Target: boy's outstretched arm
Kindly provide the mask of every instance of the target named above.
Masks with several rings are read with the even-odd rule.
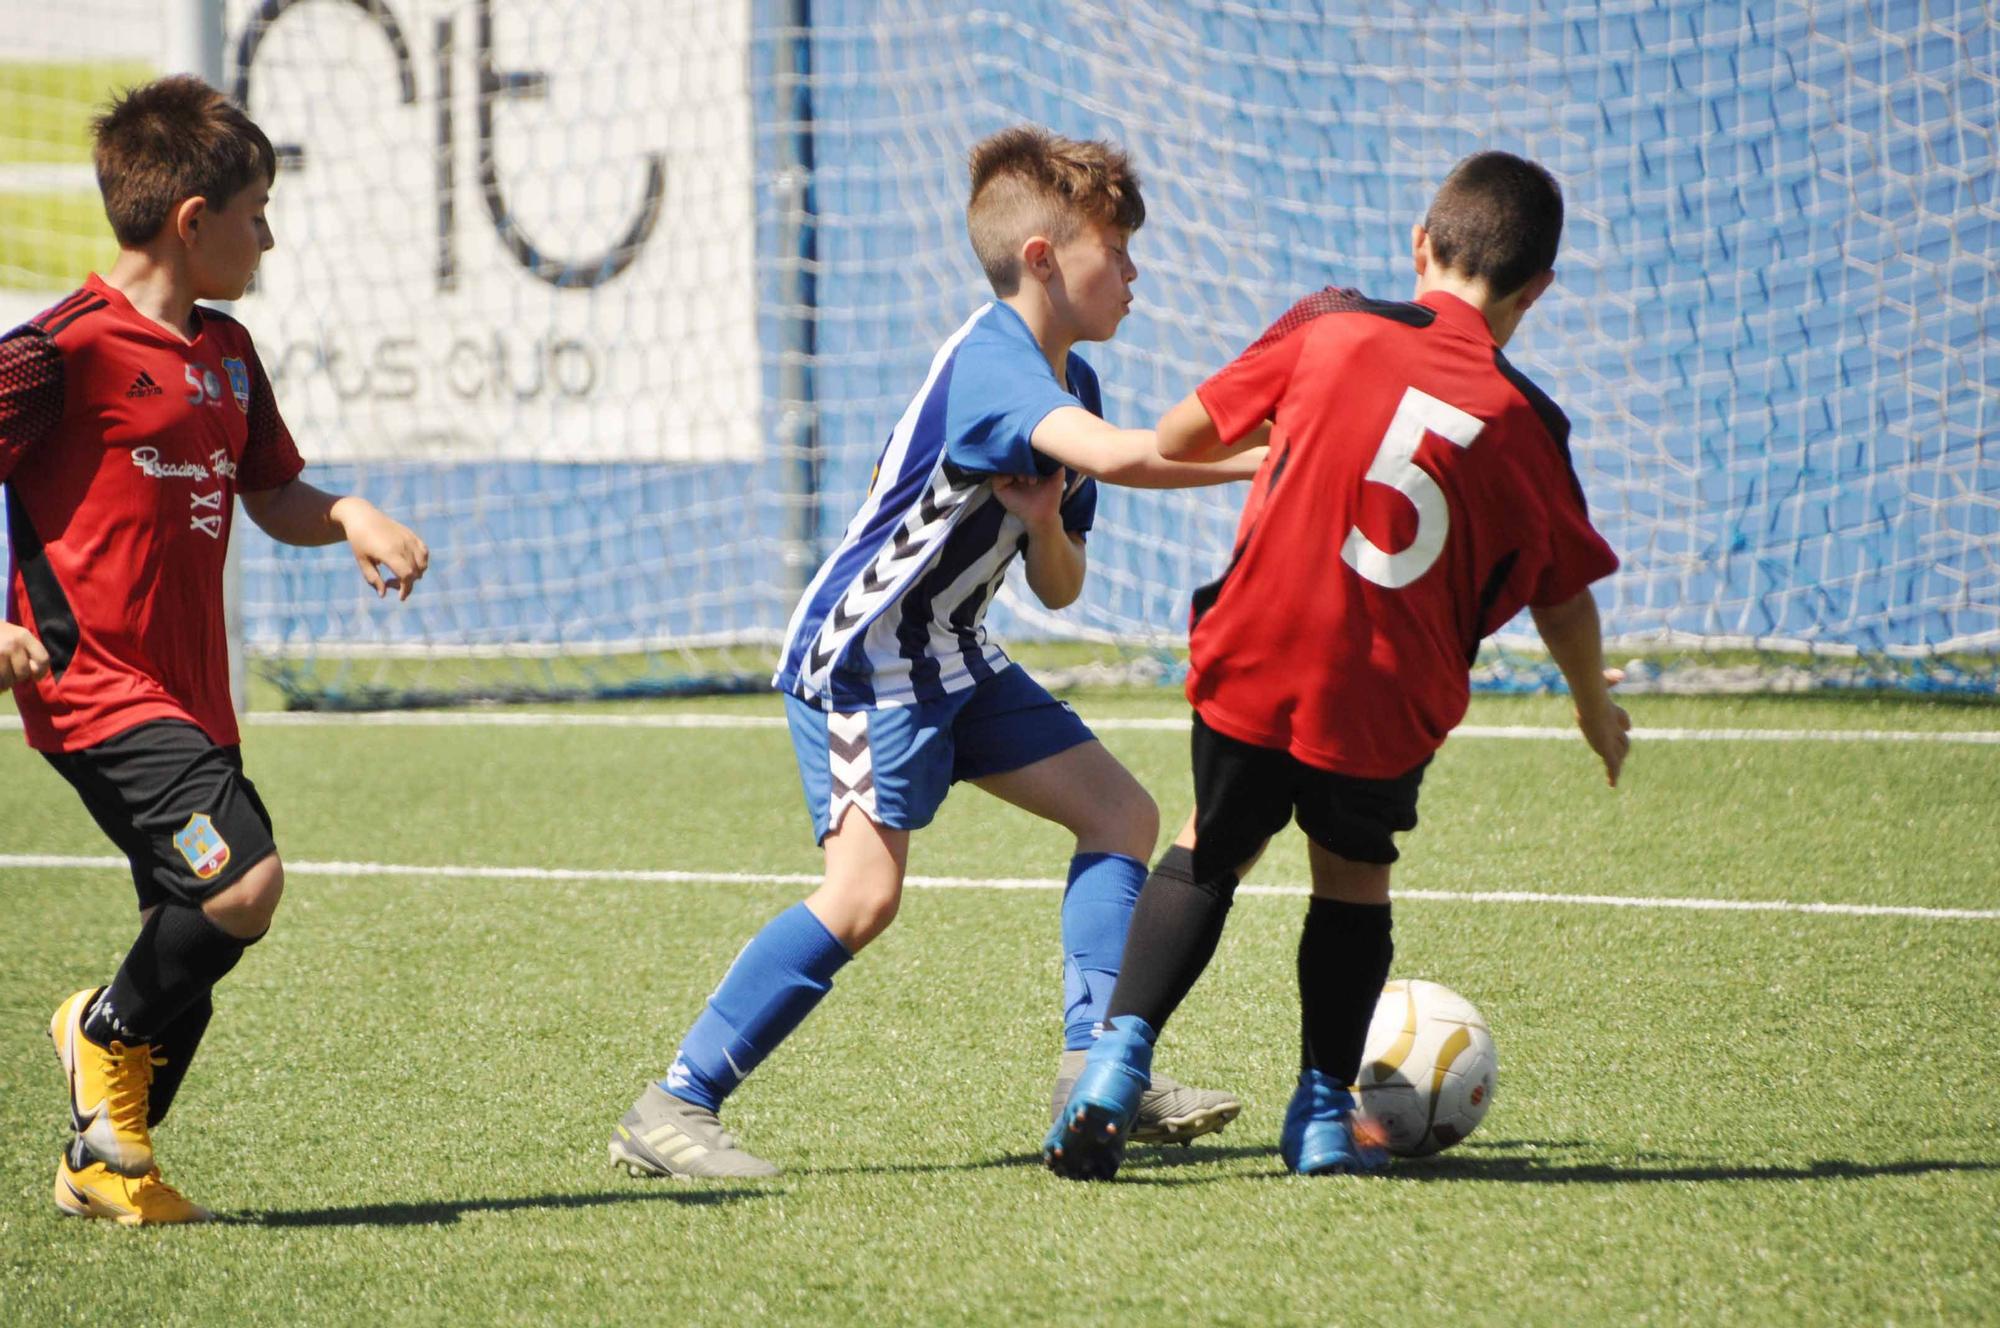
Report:
[[[1061,471],[1041,477],[999,476],[993,482],[996,499],[1027,526],[1028,545],[1024,555],[1024,571],[1031,590],[1048,609],[1061,609],[1074,601],[1080,593],[1088,567],[1083,541],[1065,529],[1061,512],[1066,475]]]
[[[1197,394],[1191,393],[1162,416],[1157,427],[1158,449],[1162,457],[1183,463],[1216,464],[1239,458],[1245,452],[1268,444],[1270,426],[1268,422],[1260,424],[1238,440],[1223,440],[1206,406]]]
[[[382,597],[391,588],[399,589],[399,599],[406,600],[428,567],[429,551],[421,538],[360,497],[329,494],[302,480],[294,479],[273,489],[241,492],[244,508],[261,529],[278,541],[297,546],[320,546],[346,539],[366,581]]]
[[[1587,587],[1568,600],[1552,606],[1530,608],[1540,635],[1565,677],[1575,704],[1578,725],[1588,744],[1602,759],[1609,784],[1615,786],[1630,745],[1630,718],[1611,698],[1609,687],[1623,676],[1604,667],[1600,618],[1593,595]]]
[[[1162,456],[1153,430],[1119,429],[1080,407],[1063,407],[1049,413],[1035,429],[1030,439],[1036,451],[1104,482],[1133,487],[1162,489],[1204,486],[1254,478],[1263,454],[1254,451],[1212,464],[1191,465]]]

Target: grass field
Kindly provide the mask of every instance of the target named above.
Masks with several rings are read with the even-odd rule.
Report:
[[[171,1179],[231,1220],[206,1228],[135,1232],[59,1218],[47,1194],[65,1120],[43,1025],[58,998],[112,973],[132,930],[129,884],[120,869],[20,864],[25,856],[104,857],[109,851],[66,786],[9,733],[0,740],[0,1304],[5,1323],[602,1322],[1957,1323],[2000,1321],[2000,747],[1965,742],[1642,739],[1621,790],[1607,791],[1577,741],[1459,737],[1435,763],[1399,878],[1397,974],[1444,980],[1483,1007],[1500,1046],[1500,1088],[1486,1125],[1461,1148],[1377,1180],[1289,1178],[1274,1153],[1296,1051],[1292,957],[1301,899],[1262,892],[1241,898],[1215,964],[1166,1034],[1159,1063],[1184,1079],[1235,1087],[1250,1105],[1229,1132],[1185,1150],[1137,1152],[1115,1184],[1083,1187],[1050,1177],[1035,1159],[1058,1042],[1055,890],[915,887],[890,934],[844,973],[820,1013],[733,1099],[726,1119],[786,1175],[763,1183],[643,1184],[604,1165],[608,1125],[654,1074],[738,947],[815,871],[782,729],[601,726],[253,726],[245,750],[293,869],[279,926],[220,990],[218,1019],[160,1146]],[[1995,732],[2000,710],[1909,701],[1638,698],[1628,704],[1648,728]],[[1058,877],[1068,850],[1059,833],[966,789],[917,842],[911,870],[926,878]],[[1104,736],[1178,822],[1189,801],[1182,733],[1106,726]],[[568,710],[575,717],[775,716],[768,698]],[[1472,724],[1561,725],[1559,701],[1480,700]],[[1163,694],[1078,698],[1086,718],[1174,717]],[[1504,891],[1652,899],[1645,907],[1444,897]],[[1252,878],[1278,888],[1305,880],[1295,835]],[[1858,915],[1781,909],[1811,902],[1914,910]],[[1769,912],[1666,907],[1669,902],[1765,901]],[[356,864],[446,868],[440,874],[385,873]],[[495,867],[606,874],[500,876]]]

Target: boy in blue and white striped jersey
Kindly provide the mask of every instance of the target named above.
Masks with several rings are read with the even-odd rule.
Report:
[[[1060,1102],[1091,1043],[1119,966],[1126,930],[1159,830],[1155,802],[1067,705],[1052,698],[988,636],[983,617],[1014,558],[1021,557],[1030,591],[1054,610],[1081,593],[1098,480],[1144,487],[1184,487],[1252,478],[1262,452],[1206,467],[1161,459],[1151,430],[1120,430],[1104,421],[1096,374],[1071,346],[1112,337],[1132,304],[1129,240],[1145,219],[1137,178],[1121,150],[1021,126],[982,140],[971,152],[968,231],[996,295],[946,340],[887,442],[866,499],[793,613],[778,675],[816,838],[825,851],[825,883],[751,939],[684,1038],[665,1080],[649,1087],[613,1131],[611,1159],[636,1174],[757,1177],[777,1169],[739,1148],[714,1115],[729,1092],[789,1034],[829,990],[834,973],[889,925],[899,906],[911,832],[930,823],[952,783],[964,780],[1073,832],[1076,842],[1062,907],[1065,1046],[1055,1097]],[[1132,1138],[1181,1141],[1222,1128],[1241,1108],[1233,1095],[1188,1088],[1156,1074]]]

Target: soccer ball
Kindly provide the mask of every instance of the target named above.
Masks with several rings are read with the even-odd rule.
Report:
[[[1482,1015],[1468,1000],[1436,982],[1398,979],[1385,985],[1367,1035],[1355,1094],[1359,1113],[1382,1127],[1391,1153],[1406,1157],[1425,1156],[1452,1146],[1473,1132],[1492,1104],[1497,1067],[1494,1043]]]

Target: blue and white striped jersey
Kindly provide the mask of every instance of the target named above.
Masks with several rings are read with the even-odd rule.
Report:
[[[1052,474],[1060,465],[1031,448],[1031,433],[1052,410],[1076,405],[1102,415],[1098,381],[1089,366],[1072,352],[1067,362],[1068,391],[1059,384],[1025,322],[1006,304],[994,301],[981,308],[938,349],[924,384],[889,435],[866,499],[794,610],[775,687],[824,708],[846,711],[930,701],[973,686],[1009,664],[1003,649],[988,637],[983,617],[1011,562],[1026,545],[1025,526],[995,498],[990,481],[998,475]],[[1091,528],[1096,506],[1095,480],[1067,471],[1063,526],[1076,534]]]

